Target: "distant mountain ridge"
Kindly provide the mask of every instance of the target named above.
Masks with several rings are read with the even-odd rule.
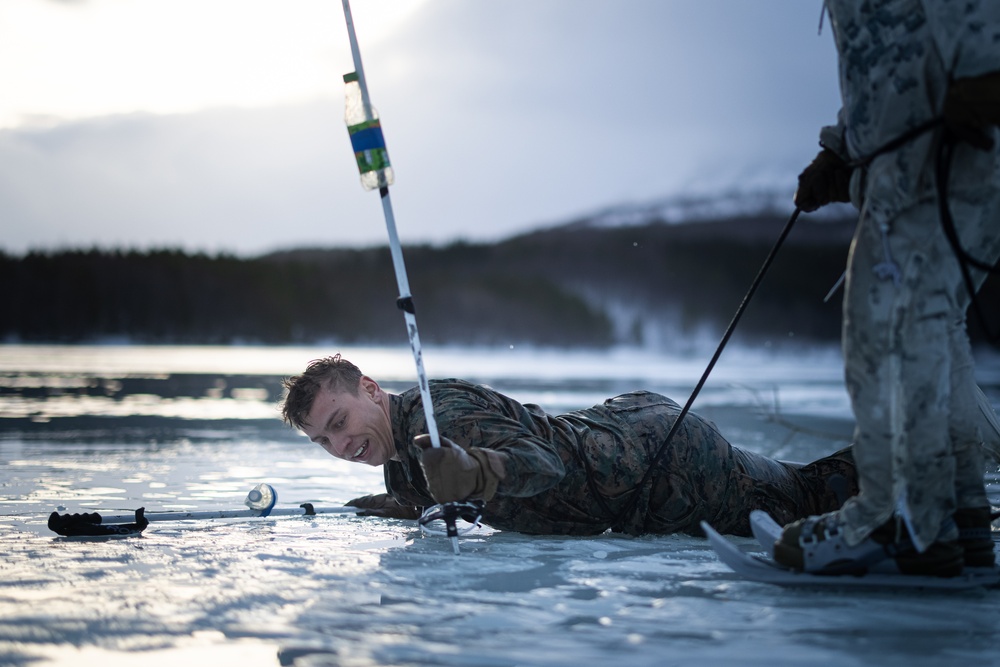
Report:
[[[790,216],[794,209],[794,190],[767,188],[733,190],[711,194],[673,195],[645,202],[617,204],[583,216],[565,224],[602,227],[639,226],[654,223],[677,224],[745,218]],[[856,212],[851,204],[831,204],[809,215],[816,221],[842,220],[856,217]]]
[[[748,190],[733,190],[716,195],[676,195],[641,203],[620,204],[577,217],[569,221],[523,233],[506,240],[575,232],[584,229],[625,229],[661,225],[673,226],[675,238],[691,241],[712,239],[763,243],[776,241],[783,223],[787,223],[794,210],[793,192],[766,188]],[[858,214],[852,205],[837,203],[810,213],[801,213],[792,233],[785,242],[790,245],[819,244],[847,245],[852,238]]]
[[[694,341],[717,341],[792,213],[789,203],[773,193],[751,193],[710,201],[691,197],[615,207],[493,243],[456,242],[443,246],[411,245],[404,251],[423,341],[428,343],[576,347],[631,345],[688,350]],[[111,338],[150,343],[406,344],[405,328],[394,301],[398,295],[389,249],[385,248],[299,248],[248,258],[186,254],[177,250],[135,251],[69,251],[12,257],[0,254],[0,283],[13,288],[0,290],[0,340],[28,342],[86,342]],[[840,294],[823,301],[844,270],[857,213],[841,207],[821,215],[801,215],[741,321],[735,337],[757,344],[782,341],[836,343],[840,333]],[[1000,284],[992,278],[981,292],[986,313],[1000,312]],[[976,322],[969,321],[973,337],[983,338]]]

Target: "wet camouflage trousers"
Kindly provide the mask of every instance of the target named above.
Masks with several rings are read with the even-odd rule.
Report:
[[[836,509],[857,492],[855,465],[849,448],[804,466],[782,462],[730,445],[710,422],[689,412],[683,423],[667,446],[663,458],[657,463],[652,483],[644,491],[643,507],[614,529],[632,533],[681,533],[701,535],[700,523],[703,519],[722,533],[750,536],[749,513],[757,509],[766,511],[779,522],[790,522],[803,517]],[[644,446],[659,449],[681,410],[675,402],[649,393],[643,399],[653,399],[653,407],[643,406],[618,414],[630,423]],[[633,393],[605,403],[636,403]]]
[[[691,413],[660,453],[680,409],[674,401],[652,392],[635,392],[610,399],[601,405],[556,416],[547,414],[536,405],[524,405],[488,388],[457,380],[430,382],[439,432],[462,446],[492,449],[505,455],[506,476],[484,511],[483,522],[496,528],[534,534],[599,534],[609,529],[632,534],[681,532],[700,535],[699,521],[706,520],[724,532],[749,535],[748,515],[754,509],[766,510],[781,522],[837,508],[856,491],[854,466],[849,452],[842,452],[800,468],[732,447],[709,422]],[[419,506],[433,505],[411,440],[427,430],[417,389],[391,397],[390,408],[399,459],[385,464],[386,489],[402,503]]]

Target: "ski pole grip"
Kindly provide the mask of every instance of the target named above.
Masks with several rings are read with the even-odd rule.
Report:
[[[100,513],[66,514],[61,515],[56,512],[52,512],[48,520],[48,528],[57,534],[69,537],[86,536],[102,537],[107,536],[123,536],[138,535],[148,526],[149,522],[144,515],[144,508],[140,508],[135,511],[135,523],[103,525]]]

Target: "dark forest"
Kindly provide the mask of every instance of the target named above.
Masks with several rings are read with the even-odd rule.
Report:
[[[442,247],[410,246],[403,249],[423,341],[435,344],[453,344],[588,347],[648,343],[651,331],[661,340],[724,330],[786,222],[781,215],[762,216],[675,225],[661,223],[613,228],[592,226],[585,221],[522,235],[492,244],[456,243]],[[123,340],[139,343],[206,344],[247,343],[274,344],[405,344],[403,320],[395,305],[398,294],[388,247],[356,249],[295,249],[252,258],[190,254],[171,249],[140,251],[95,249],[0,255],[0,339],[12,343],[75,343]],[[823,302],[843,271],[854,220],[799,222],[778,255],[737,329],[737,337],[749,341],[835,342],[839,339],[841,291]],[[980,295],[987,316],[1000,314],[1000,283],[990,278]],[[977,317],[970,315],[970,333],[978,343],[986,339]]]

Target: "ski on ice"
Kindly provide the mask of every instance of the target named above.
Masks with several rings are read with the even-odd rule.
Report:
[[[764,554],[755,555],[744,552],[716,531],[705,521],[701,525],[720,560],[740,576],[753,581],[791,587],[831,587],[959,590],[1000,584],[1000,569],[993,568],[968,569],[955,578],[903,575],[895,571],[890,560],[883,569],[875,569],[864,575],[817,575],[795,571],[776,563],[771,557],[774,541],[781,535],[781,527],[765,512],[754,512],[751,516],[751,526],[755,537],[764,549]]]
[[[766,551],[768,558],[773,558],[774,544],[781,536],[783,531],[783,527],[775,521],[768,513],[761,510],[753,510],[750,515],[751,530],[754,537],[765,551]]]

